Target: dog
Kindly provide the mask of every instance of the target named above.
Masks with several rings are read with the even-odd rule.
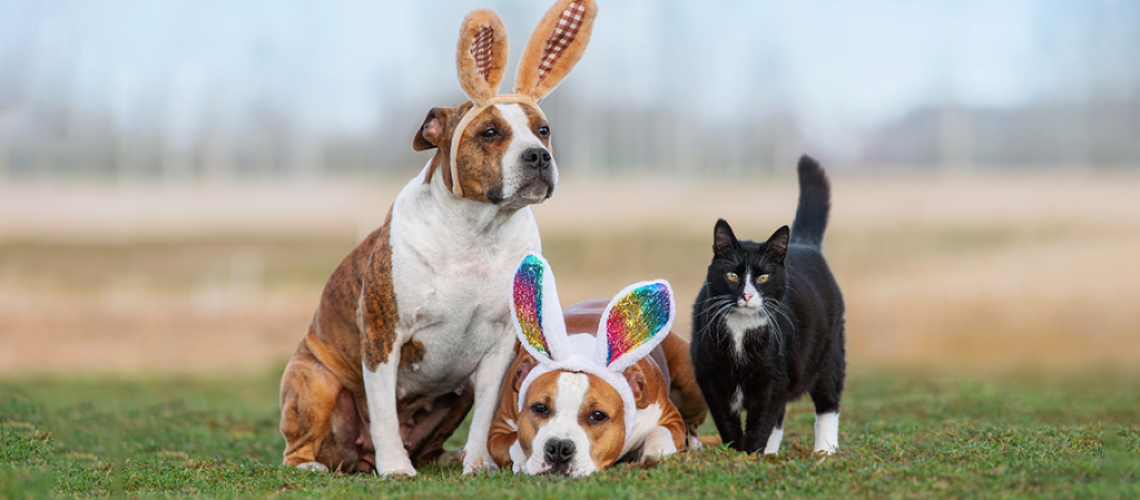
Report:
[[[641,461],[674,453],[688,446],[698,446],[696,431],[708,413],[688,356],[688,343],[669,329],[675,312],[671,290],[665,282],[638,283],[622,291],[611,301],[588,301],[560,312],[550,266],[537,254],[523,261],[515,282],[515,317],[522,346],[504,383],[499,409],[491,428],[488,448],[498,467],[513,463],[513,471],[532,474],[555,473],[577,477],[608,468],[618,461]],[[646,332],[654,326],[658,329],[639,346],[636,331]],[[624,345],[627,351],[617,353],[611,345]],[[529,290],[537,290],[538,301],[532,299]],[[623,312],[630,310],[639,311],[635,318]],[[661,297],[656,303],[644,297]],[[591,356],[604,351],[606,356]]]
[[[285,369],[280,389],[281,431],[285,438],[284,463],[307,470],[372,471],[384,476],[415,476],[416,468],[432,462],[443,453],[443,444],[473,407],[473,418],[463,454],[463,473],[497,468],[486,447],[504,376],[515,354],[509,301],[512,271],[522,256],[542,250],[538,230],[529,206],[549,199],[558,182],[558,168],[551,154],[550,126],[537,104],[565,78],[584,52],[598,7],[590,0],[558,0],[540,22],[522,53],[513,95],[497,95],[509,56],[506,31],[498,15],[487,9],[473,11],[463,21],[456,55],[460,85],[470,100],[452,108],[432,108],[412,142],[417,151],[437,149],[425,168],[400,191],[383,224],[346,257],[329,278],[310,326]]]

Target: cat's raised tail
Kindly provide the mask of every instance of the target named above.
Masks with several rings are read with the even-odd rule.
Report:
[[[800,159],[797,167],[800,190],[798,205],[790,236],[790,243],[820,247],[827,224],[830,206],[830,183],[826,174],[817,161],[805,154]]]

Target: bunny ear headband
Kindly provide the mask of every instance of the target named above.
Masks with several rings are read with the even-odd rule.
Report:
[[[461,88],[475,106],[467,112],[456,127],[451,144],[450,165],[454,195],[464,196],[458,178],[457,159],[459,142],[465,129],[472,119],[485,109],[498,103],[527,103],[535,105],[549,94],[569,73],[584,53],[589,40],[597,10],[594,0],[559,0],[548,10],[531,35],[523,51],[516,74],[514,94],[500,95],[499,88],[505,72],[509,50],[507,32],[499,16],[490,9],[474,10],[466,16],[461,27],[457,50],[457,69]]]
[[[665,280],[642,282],[628,286],[615,296],[607,306],[601,320],[592,352],[575,352],[570,343],[550,266],[541,256],[531,253],[522,260],[515,275],[511,305],[517,335],[522,345],[539,363],[530,372],[520,386],[518,404],[521,413],[529,385],[541,375],[558,369],[595,375],[613,387],[623,399],[626,434],[627,440],[632,433],[637,409],[632,390],[621,372],[647,355],[668,335],[675,317],[675,304],[671,287]]]

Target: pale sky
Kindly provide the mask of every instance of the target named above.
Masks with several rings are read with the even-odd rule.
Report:
[[[900,116],[917,107],[947,102],[974,106],[1007,107],[1042,99],[1079,99],[1135,93],[1140,85],[1140,1],[963,0],[759,1],[598,0],[600,11],[590,49],[561,90],[579,98],[647,107],[669,104],[706,120],[732,120],[746,114],[789,112],[823,141],[840,145],[856,131]],[[119,128],[154,128],[175,137],[192,134],[206,123],[241,130],[251,108],[273,113],[319,135],[370,134],[387,125],[385,112],[398,107],[423,108],[454,104],[461,99],[454,72],[455,33],[465,12],[483,6],[495,8],[506,21],[515,56],[547,4],[536,0],[337,1],[247,0],[111,1],[4,0],[0,2],[0,111],[18,114],[34,103],[64,100],[83,112],[106,113]]]

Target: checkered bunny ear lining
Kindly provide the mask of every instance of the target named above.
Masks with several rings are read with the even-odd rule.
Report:
[[[546,42],[538,72],[538,83],[542,82],[562,55],[567,46],[572,42],[578,34],[584,17],[586,13],[586,9],[582,2],[577,1],[570,4],[561,14],[551,36]]]
[[[582,57],[592,32],[593,22],[597,14],[597,6],[594,0],[559,0],[548,10],[531,35],[521,56],[515,80],[515,94],[529,96],[539,102],[558,86]]]

